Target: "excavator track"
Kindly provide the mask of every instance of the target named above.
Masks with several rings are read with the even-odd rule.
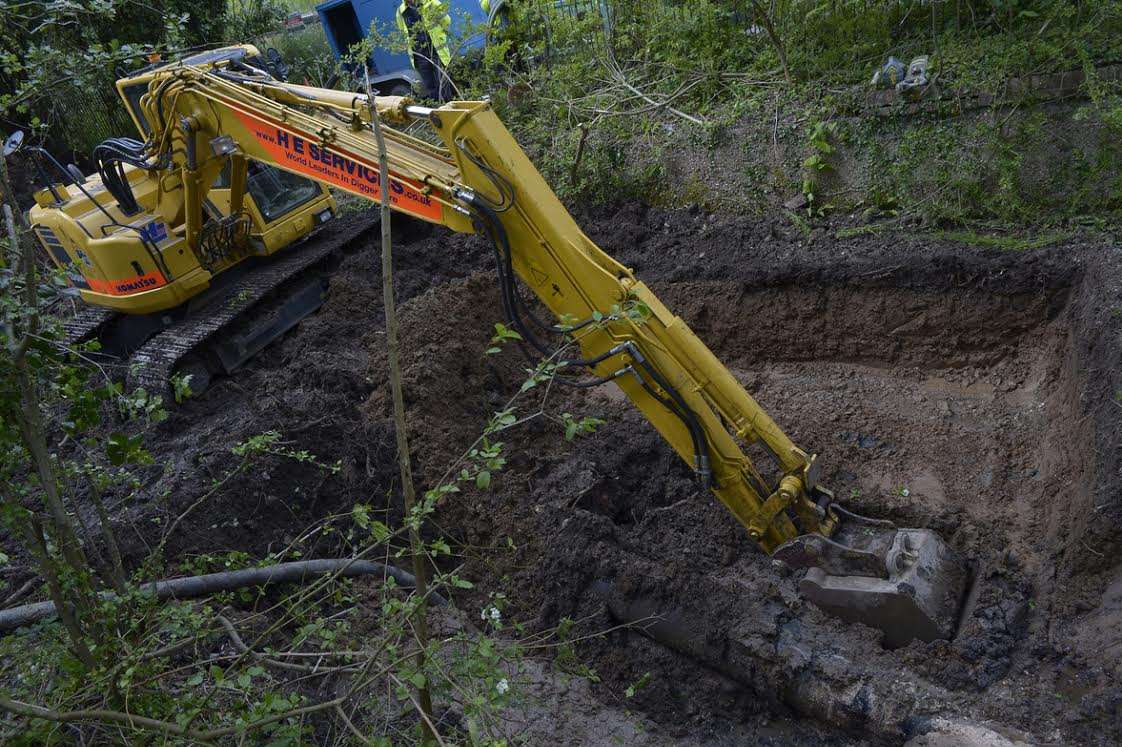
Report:
[[[272,260],[253,269],[229,288],[222,301],[190,315],[148,340],[129,357],[125,384],[129,392],[141,387],[150,392],[164,392],[177,365],[186,357],[203,349],[226,329],[251,314],[251,310],[279,287],[314,268],[362,237],[377,221],[377,216],[365,216],[354,219],[333,221],[300,245],[284,250]]]
[[[128,392],[143,387],[146,391],[164,393],[175,368],[188,356],[203,352],[209,344],[221,339],[221,333],[238,326],[239,322],[252,318],[256,307],[269,298],[283,285],[296,282],[309,271],[323,271],[332,257],[363,237],[379,220],[372,214],[332,221],[300,244],[290,247],[253,268],[223,291],[215,301],[189,313],[145,341],[126,359],[117,361],[113,368],[122,371]],[[82,307],[62,324],[67,344],[75,345],[97,337],[121,316],[110,310],[94,307]]]
[[[72,316],[63,322],[62,326],[64,331],[66,344],[70,346],[85,342],[95,337],[99,329],[117,315],[113,311],[99,307],[83,306]]]

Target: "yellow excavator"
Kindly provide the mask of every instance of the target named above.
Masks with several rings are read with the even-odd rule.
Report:
[[[953,636],[970,576],[963,562],[934,532],[863,518],[843,508],[820,482],[821,468],[816,456],[796,446],[706,346],[627,268],[604,253],[583,233],[486,101],[455,101],[433,109],[402,97],[374,97],[285,83],[249,61],[257,50],[245,46],[219,50],[150,72],[143,92],[129,94],[148,138],[141,145],[102,159],[99,178],[72,193],[43,190],[29,218],[49,254],[71,275],[87,302],[142,314],[188,302],[258,251],[246,220],[251,163],[268,166],[378,202],[386,197],[393,210],[461,232],[479,234],[493,243],[502,313],[529,350],[555,363],[558,383],[578,387],[617,385],[767,553],[804,573],[800,591],[826,612],[881,629],[886,647]],[[439,146],[389,126],[383,128],[389,164],[389,195],[382,195],[373,117],[388,124],[426,126]],[[518,278],[556,319],[544,321],[523,297]],[[755,465],[744,452],[753,443],[762,447],[770,464]],[[99,293],[94,280],[116,285],[118,294]],[[208,199],[227,205],[226,211],[207,211]],[[279,262],[296,247],[276,253]],[[141,282],[159,273],[155,286]]]
[[[43,148],[27,148],[47,186],[36,194],[35,234],[86,306],[64,324],[68,343],[96,339],[101,345],[100,358],[124,362],[130,390],[165,391],[169,377],[177,371],[190,376],[192,390],[201,394],[215,372],[229,373],[319,307],[325,298],[328,275],[349,235],[321,233],[338,211],[327,185],[257,160],[248,162],[244,171],[222,168],[199,203],[201,215],[192,235],[190,270],[181,263],[187,251],[184,200],[168,193],[184,194],[182,185],[146,160],[143,141],[122,137],[102,141],[91,154],[98,173],[87,179],[72,165],[65,167]],[[148,138],[154,133],[139,103],[165,63],[155,56],[149,66],[117,82],[117,91],[141,137]],[[276,70],[277,61],[248,46],[204,52],[179,61],[180,65],[204,65],[216,62],[250,64]],[[5,151],[22,149],[22,133],[15,133]],[[232,209],[231,195],[236,188],[242,194],[237,209]],[[51,171],[63,182],[50,181]],[[282,261],[273,256],[286,249]],[[281,301],[267,304],[277,294]]]

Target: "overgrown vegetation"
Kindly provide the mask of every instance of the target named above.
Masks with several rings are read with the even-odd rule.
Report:
[[[243,41],[277,29],[288,9],[276,0],[243,0],[229,4],[224,0],[174,0],[153,4],[116,0],[80,0],[76,2],[47,3],[1,0],[0,7],[0,120],[5,130],[29,129],[59,150],[72,150],[84,156],[105,137],[134,134],[134,127],[117,97],[114,84],[117,78],[148,63],[148,55],[155,53],[170,57],[185,50],[198,49],[228,41]]]
[[[818,216],[827,205],[879,214],[902,211],[935,223],[1053,223],[1117,211],[1122,154],[1116,142],[1120,94],[1113,69],[1098,67],[1118,58],[1122,3],[1076,4],[1049,0],[938,2],[838,2],[791,0],[766,4],[751,2],[619,2],[611,3],[610,24],[594,13],[575,19],[523,3],[503,41],[488,50],[485,70],[475,81],[474,94],[489,93],[554,185],[570,200],[613,200],[626,195],[661,204],[699,203],[712,209],[771,210],[799,193],[814,194],[807,207]],[[906,61],[928,55],[930,84],[919,98],[876,94],[868,81],[890,55]],[[1060,71],[1086,75],[1063,93],[1068,103],[1040,106],[1038,100],[1056,96],[1041,75]],[[816,127],[836,129],[831,153],[821,152]]]
[[[326,88],[332,82],[338,68],[337,64],[332,55],[323,30],[317,24],[292,32],[272,33],[257,37],[249,37],[259,48],[266,49],[270,47],[276,48],[289,68],[289,79],[294,82]]]
[[[463,97],[489,96],[556,189],[569,200],[608,201],[631,195],[658,204],[699,203],[711,209],[771,210],[798,194],[814,195],[806,210],[820,217],[851,208],[869,215],[917,215],[929,223],[959,225],[981,221],[1038,225],[1114,215],[1118,209],[1122,93],[1110,64],[1122,51],[1122,3],[1077,4],[1049,0],[869,1],[799,0],[678,3],[613,0],[597,12],[595,4],[511,2],[482,57],[462,55],[451,70]],[[132,129],[110,86],[117,70],[141,64],[144,43],[167,51],[204,43],[250,39],[280,49],[297,81],[325,85],[338,70],[318,25],[293,33],[279,33],[282,18],[296,5],[267,0],[246,0],[227,7],[182,10],[164,4],[160,15],[141,19],[117,2],[102,6],[68,5],[12,25],[0,42],[8,52],[2,74],[15,94],[0,100],[9,122],[40,127],[56,143],[84,152],[100,138]],[[929,57],[930,83],[917,102],[889,95],[872,100],[871,75],[890,55],[906,62],[919,54]],[[1058,94],[1041,75],[1062,72],[1083,75]],[[830,155],[820,152],[811,131],[828,125],[835,134]],[[396,29],[370,29],[374,42],[401,49]],[[67,117],[68,106],[93,96],[82,117]],[[44,86],[53,74],[64,84]]]

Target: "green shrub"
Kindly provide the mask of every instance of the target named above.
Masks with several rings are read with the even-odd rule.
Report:
[[[325,87],[336,70],[336,63],[322,27],[316,23],[296,31],[284,31],[259,38],[255,43],[263,50],[269,47],[275,47],[289,67],[289,79],[294,82],[321,87]]]

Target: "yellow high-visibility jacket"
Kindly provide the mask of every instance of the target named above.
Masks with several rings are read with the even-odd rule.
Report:
[[[419,9],[425,29],[429,35],[440,62],[445,65],[449,64],[451,60],[451,51],[448,44],[448,33],[451,23],[451,19],[446,4],[440,0],[420,0]],[[412,39],[404,19],[404,14],[406,2],[402,0],[397,10],[396,18],[398,27],[405,34],[412,48]]]

